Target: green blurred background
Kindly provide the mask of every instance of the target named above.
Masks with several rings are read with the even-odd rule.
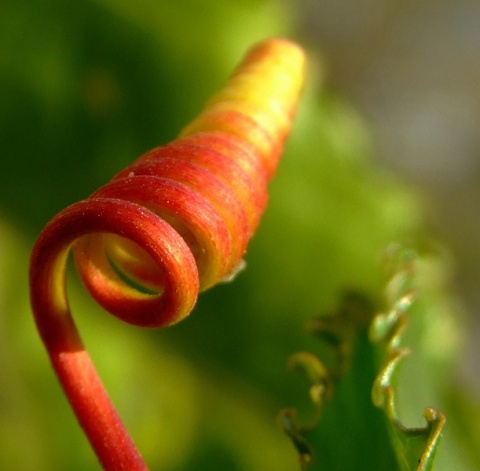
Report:
[[[36,333],[28,303],[27,271],[29,251],[42,226],[63,207],[85,197],[147,149],[171,140],[222,83],[251,43],[278,34],[299,40],[310,52],[307,84],[287,150],[271,187],[269,208],[247,254],[247,268],[234,282],[203,293],[192,316],[176,327],[150,332],[125,325],[104,314],[88,297],[73,275],[69,281],[71,306],[86,343],[119,410],[152,470],[288,471],[298,469],[294,448],[274,423],[279,408],[304,401],[306,384],[285,369],[287,356],[302,349],[316,350],[318,344],[302,330],[305,322],[321,312],[333,310],[343,289],[354,288],[376,297],[382,284],[379,255],[389,240],[421,236],[430,220],[437,230],[449,226],[415,190],[394,179],[386,167],[404,170],[392,161],[373,161],[371,155],[400,155],[402,147],[390,145],[372,117],[375,103],[389,99],[388,87],[383,87],[375,102],[375,75],[363,74],[360,57],[368,56],[361,29],[354,30],[355,7],[344,1],[344,12],[331,2],[244,0],[142,0],[135,2],[108,0],[67,2],[59,0],[3,0],[0,11],[0,468],[16,470],[93,470],[100,469],[61,392]],[[349,458],[341,469],[351,469],[351,463],[368,463],[368,443],[384,440],[366,425],[347,446]],[[460,446],[448,445],[442,469],[474,469]],[[371,131],[349,103],[357,101],[366,112],[380,138],[372,144]],[[366,25],[379,25],[384,18],[372,0]],[[325,448],[337,449],[340,433],[334,426],[324,439]],[[446,349],[446,356],[458,350],[459,338],[455,327]],[[473,244],[445,231],[455,247]],[[435,386],[443,389],[451,377],[440,374]],[[467,268],[465,277],[471,283],[479,273]],[[466,248],[458,257],[469,259]],[[392,458],[387,449],[384,463]]]

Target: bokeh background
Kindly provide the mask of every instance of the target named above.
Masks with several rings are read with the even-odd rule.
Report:
[[[480,211],[477,206],[480,199],[480,137],[477,124],[480,118],[480,5],[474,0],[405,1],[397,0],[369,0],[359,5],[352,0],[333,1],[300,0],[301,28],[322,50],[327,60],[330,84],[351,102],[369,123],[377,161],[395,172],[396,176],[413,185],[423,193],[423,201],[427,206],[426,216],[436,234],[444,238],[455,255],[457,287],[470,312],[471,334],[470,349],[464,364],[469,378],[479,387],[478,365],[480,361],[480,320],[480,257]]]
[[[179,471],[211,469],[277,471],[297,469],[294,448],[274,423],[278,409],[304,400],[306,385],[285,368],[288,355],[303,349],[315,351],[316,341],[304,333],[302,325],[318,313],[334,309],[341,291],[352,287],[376,298],[382,284],[379,255],[390,240],[436,238],[449,250],[449,281],[458,293],[458,316],[453,323],[442,318],[435,354],[442,367],[417,400],[420,420],[423,405],[448,406],[445,393],[454,384],[474,402],[480,394],[477,361],[480,266],[478,244],[480,221],[478,210],[480,171],[478,121],[480,112],[478,91],[480,8],[475,1],[432,1],[369,0],[360,6],[355,1],[273,0],[138,0],[85,0],[74,2],[55,0],[3,0],[0,12],[0,468],[20,470],[95,470],[99,468],[62,395],[33,326],[28,301],[27,273],[29,250],[44,224],[63,207],[86,196],[147,149],[171,140],[221,84],[248,47],[257,40],[278,34],[296,39],[308,49],[310,58],[307,86],[281,168],[272,184],[269,208],[247,254],[247,269],[232,283],[203,294],[193,315],[180,325],[160,331],[146,331],[121,324],[97,309],[72,274],[69,284],[74,315],[115,403],[152,469]],[[475,469],[479,453],[452,427],[447,433],[438,469]],[[357,431],[339,470],[361,463],[369,470],[366,449],[383,444],[375,410],[366,409],[376,422]],[[335,449],[342,430],[326,418],[332,432],[323,436],[327,448]],[[386,450],[384,464],[392,458]]]

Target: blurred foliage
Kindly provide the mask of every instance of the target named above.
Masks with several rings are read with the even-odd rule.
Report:
[[[224,469],[231,471],[288,471],[298,469],[296,451],[275,423],[276,412],[286,405],[304,403],[304,385],[285,370],[285,361],[293,352],[318,348],[315,340],[303,332],[302,325],[320,312],[333,310],[339,293],[352,287],[376,299],[383,283],[379,255],[389,241],[421,234],[422,209],[417,195],[397,183],[370,160],[369,138],[362,121],[349,106],[322,88],[322,64],[313,50],[306,89],[286,152],[271,188],[269,208],[247,254],[247,268],[234,282],[203,293],[192,316],[174,328],[148,332],[127,326],[103,314],[72,276],[70,301],[79,327],[115,403],[152,470],[177,471]],[[34,239],[48,219],[68,204],[80,200],[147,149],[170,140],[197,113],[205,99],[218,88],[245,50],[255,41],[276,34],[302,39],[294,24],[294,4],[277,0],[144,0],[86,0],[68,3],[58,0],[4,0],[0,19],[0,147],[3,156],[0,174],[0,353],[0,469],[51,471],[100,469],[58,386],[34,328],[28,303],[27,280],[28,255]],[[363,430],[322,429],[321,444],[328,457],[339,440],[354,460],[327,469],[349,469],[352,462],[361,468],[376,445],[375,425],[382,417],[371,403],[363,409],[352,400],[352,385],[348,378],[336,388],[340,402],[324,409],[325,422],[342,425],[338,419],[344,413],[356,415],[366,424]],[[367,399],[377,366],[364,337],[353,367],[363,382],[362,393]],[[465,449],[445,438],[444,469],[473,469]],[[445,379],[440,386],[426,382],[426,393],[436,392],[434,400],[442,401],[452,382],[447,363],[440,358],[435,366]],[[441,328],[442,342],[453,341],[447,360],[451,361],[461,333],[456,321],[446,314],[454,329]],[[406,399],[401,414],[426,405],[423,393]],[[477,405],[464,399],[461,418],[466,423]],[[452,411],[463,396],[458,386],[447,402]],[[435,353],[430,336],[420,347]],[[386,463],[393,459],[390,448],[385,447]],[[428,322],[415,332],[428,332]]]
[[[435,469],[453,469],[452,457],[444,454],[442,462],[434,467],[435,461],[445,424],[445,414],[427,406],[420,415],[421,400],[447,404],[438,397],[452,388],[444,373],[452,368],[460,336],[460,329],[453,321],[453,316],[458,310],[453,304],[454,298],[448,286],[449,268],[441,251],[431,249],[422,253],[393,242],[385,252],[384,266],[386,277],[381,311],[377,313],[374,304],[360,293],[350,292],[344,293],[337,311],[319,317],[308,324],[308,328],[321,342],[315,353],[300,352],[290,357],[289,364],[305,371],[310,382],[310,397],[315,409],[313,420],[305,425],[299,424],[296,408],[283,409],[279,415],[280,424],[295,445],[304,469],[341,469],[362,469],[400,469],[404,471],[425,471]],[[414,373],[404,374],[401,368],[412,353],[415,357]],[[378,420],[378,411],[372,410],[373,406],[383,410],[386,420]],[[327,436],[343,437],[326,446]],[[427,424],[417,425],[422,414]],[[341,412],[333,416],[328,412],[340,408]]]

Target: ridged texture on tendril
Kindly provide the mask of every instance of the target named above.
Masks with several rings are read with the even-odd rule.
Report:
[[[147,469],[111,403],[86,351],[70,314],[65,286],[65,266],[71,247],[78,272],[94,299],[114,315],[132,324],[155,327],[173,324],[188,315],[195,304],[199,290],[208,288],[235,271],[257,226],[267,201],[267,182],[275,170],[284,140],[287,136],[302,80],[304,56],[299,47],[285,40],[270,40],[259,45],[249,53],[223,89],[213,97],[199,117],[186,127],[177,140],[148,152],[85,200],[68,207],[50,221],[40,235],[33,249],[30,266],[31,303],[38,329],[47,349],[53,366],[80,423],[105,469],[138,471]]]
[[[304,59],[302,50],[290,42],[281,40],[274,40],[261,43],[249,52],[225,86],[209,100],[204,111],[182,131],[181,137],[201,132],[223,131],[239,138],[243,142],[253,147],[255,153],[261,160],[268,178],[272,176],[277,166],[285,138],[289,132],[303,78],[303,63]]]
[[[41,239],[58,237],[58,220],[73,229],[69,232],[78,272],[92,295],[109,312],[130,323],[148,326],[168,325],[185,317],[192,310],[198,291],[210,287],[233,271],[241,260],[249,239],[255,231],[267,201],[267,184],[276,167],[283,143],[288,133],[302,80],[304,56],[301,50],[293,43],[283,40],[269,40],[252,49],[226,84],[208,103],[198,118],[185,128],[177,140],[149,151],[84,201],[66,209],[47,226]],[[145,232],[150,220],[155,220],[158,227],[148,238]],[[110,212],[115,212],[116,217],[111,216],[99,221]],[[90,215],[98,214],[98,220],[89,219]],[[33,259],[40,249],[37,243]]]
[[[99,199],[128,201],[156,214],[172,227],[176,233],[163,234],[158,243],[174,245],[182,259],[193,257],[195,261],[185,279],[175,279],[170,287],[166,285],[166,267],[149,255],[146,247],[128,240],[121,233],[121,227],[111,229],[111,234],[88,234],[75,242],[74,255],[77,269],[93,297],[110,312],[127,321],[136,324],[158,326],[178,321],[190,312],[196,299],[196,292],[184,297],[185,303],[174,312],[161,312],[151,298],[166,296],[166,290],[188,285],[195,291],[209,288],[233,271],[242,258],[249,239],[255,231],[267,201],[267,181],[274,173],[284,140],[288,133],[302,80],[303,54],[298,47],[287,41],[273,40],[259,45],[250,52],[224,87],[207,104],[205,109],[181,134],[180,138],[167,145],[150,150],[93,195],[89,201],[93,204]]]

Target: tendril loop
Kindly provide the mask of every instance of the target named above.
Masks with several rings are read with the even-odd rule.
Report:
[[[68,253],[72,249],[77,271],[93,298],[110,313],[131,324],[149,327],[166,326],[180,321],[193,310],[199,290],[205,290],[234,273],[241,262],[249,240],[256,230],[267,201],[267,184],[275,171],[284,141],[289,131],[302,81],[304,56],[300,48],[288,40],[273,39],[257,45],[250,51],[223,88],[211,99],[197,118],[189,124],[173,142],[147,152],[86,199],[70,206],[53,218],[44,228],[33,249],[30,268],[31,302],[37,326],[59,377],[81,424],[106,469],[118,469],[110,461],[112,453],[102,441],[109,427],[92,425],[91,416],[101,408],[110,410],[112,418],[116,415],[97,377],[91,380],[95,385],[95,399],[80,398],[76,386],[85,389],[83,369],[91,372],[92,367],[70,315],[65,287],[65,266]],[[127,433],[114,439],[119,443],[129,442]],[[73,361],[68,354],[80,354]]]

